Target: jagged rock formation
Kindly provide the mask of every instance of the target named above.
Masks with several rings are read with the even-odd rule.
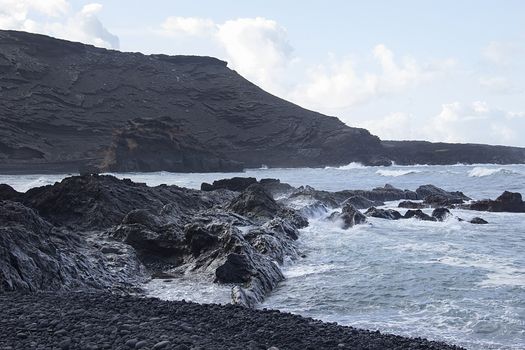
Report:
[[[471,145],[457,145],[408,142],[383,142],[363,129],[348,127],[336,118],[309,111],[265,92],[228,68],[225,62],[209,57],[152,55],[107,50],[39,35],[13,31],[0,31],[0,168],[2,172],[35,172],[54,171],[92,173],[100,170],[119,171],[231,171],[265,164],[272,167],[322,166],[347,164],[353,161],[374,165],[427,163],[431,164],[472,163],[525,163],[525,149]]]
[[[110,289],[128,289],[145,280],[146,276],[144,267],[136,260],[134,251],[125,245],[101,240],[96,243],[90,242],[77,233],[63,228],[55,227],[41,217],[33,210],[18,202],[0,201],[0,291],[24,290],[35,291],[43,290]],[[103,254],[104,248],[108,254]]]
[[[404,217],[401,215],[398,211],[391,209],[383,209],[372,207],[371,207],[364,213],[366,216],[384,219],[391,220],[398,220]]]
[[[298,229],[308,225],[306,218],[276,202],[261,184],[253,184],[240,193],[224,189],[205,192],[164,185],[153,187],[109,176],[87,175],[67,178],[56,184],[32,189],[21,194],[6,185],[1,187],[0,198],[7,197],[15,201],[0,201],[0,289],[12,290],[73,289],[85,286],[96,288],[118,287],[119,283],[131,287],[148,274],[155,276],[168,276],[180,273],[200,273],[211,281],[235,285],[232,294],[233,302],[247,306],[254,306],[284,278],[278,265],[286,258],[297,258],[299,254],[293,242],[299,237]]]

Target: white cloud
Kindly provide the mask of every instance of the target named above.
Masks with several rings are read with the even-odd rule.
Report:
[[[485,59],[492,63],[503,65],[507,65],[514,61],[518,54],[523,52],[523,47],[517,43],[513,42],[506,42],[492,41],[482,50],[482,54]]]
[[[161,25],[161,33],[168,35],[179,36],[183,35],[202,36],[207,36],[215,34],[217,30],[217,26],[212,20],[208,19],[193,17],[172,17],[167,18]]]
[[[234,20],[230,20],[218,26],[218,30],[216,36],[225,49],[230,61],[232,67],[248,78],[253,80],[272,92],[276,92],[281,89],[279,78],[283,76],[285,67],[289,64],[292,58],[291,54],[293,50],[289,43],[286,31],[283,27],[279,26],[277,22],[263,18],[259,17],[255,18],[242,18]]]
[[[489,92],[497,94],[507,94],[518,93],[519,91],[512,83],[509,79],[499,76],[495,76],[491,77],[479,77],[479,85]]]
[[[250,18],[240,18],[220,23],[216,23],[209,19],[192,17],[169,17],[161,23],[160,29],[155,31],[163,35],[172,36],[179,39],[185,36],[190,37],[200,37],[219,45],[224,51],[230,67],[236,70],[245,77],[271,92],[284,93],[282,78],[286,75],[284,70],[293,60],[291,54],[293,50],[288,41],[286,30],[276,22],[262,17]]]
[[[361,123],[359,126],[365,127],[383,139],[398,139],[427,140],[437,142],[472,143],[480,143],[525,146],[525,141],[522,136],[525,129],[525,112],[511,112],[491,107],[486,102],[476,101],[469,104],[455,102],[441,105],[441,110],[438,114],[425,120],[421,118],[415,118],[411,115],[404,113],[393,113],[382,118]]]
[[[110,33],[99,20],[97,15],[102,9],[102,5],[97,3],[92,3],[85,5],[78,13],[72,13],[70,9],[70,4],[64,0],[0,0],[0,28],[5,29],[20,30],[50,35],[64,39],[73,40],[108,48],[119,48],[119,41],[118,37]],[[33,16],[38,15],[38,21]]]
[[[412,114],[396,112],[379,119],[369,120],[363,122],[359,122],[355,125],[361,127],[368,129],[372,134],[380,136],[384,140],[411,140],[418,139],[418,131],[413,128],[417,126],[417,122]]]
[[[94,15],[98,13],[102,10],[103,7],[102,4],[96,3],[91,3],[84,6],[83,7],[80,12],[83,15],[90,16]]]
[[[345,108],[368,101],[373,98],[399,93],[432,79],[456,64],[452,59],[421,64],[411,57],[395,58],[394,53],[381,43],[372,50],[372,64],[377,67],[370,71],[361,73],[353,59],[331,57],[328,63],[318,65],[314,67],[303,67],[303,71],[296,75],[290,74],[290,68],[296,68],[300,59],[293,56],[293,49],[288,39],[286,29],[273,20],[260,17],[229,20],[221,24],[216,23],[209,19],[189,17],[168,17],[161,25],[158,33],[180,38],[184,36],[193,37],[200,36],[216,43],[222,48],[230,67],[236,70],[242,75],[271,93],[287,98],[305,107],[326,112]]]
[[[431,122],[426,134],[434,140],[441,140],[451,142],[469,142],[499,144],[518,144],[525,145],[525,143],[522,139],[520,130],[525,130],[525,114],[506,111],[491,107],[485,102],[478,101],[470,104],[462,104],[457,102],[449,104],[444,104],[440,113]]]
[[[338,61],[334,60],[328,65],[320,65],[310,71],[307,81],[298,85],[296,89],[291,93],[290,98],[296,102],[310,108],[324,110],[347,108],[354,105],[368,101],[372,98],[399,93],[405,90],[431,80],[455,64],[454,60],[447,60],[440,62],[434,62],[424,65],[419,64],[414,58],[406,57],[400,61],[396,61],[393,52],[384,45],[379,43],[372,51],[375,62],[379,65],[379,70],[361,73],[356,68],[356,64],[349,58]]]

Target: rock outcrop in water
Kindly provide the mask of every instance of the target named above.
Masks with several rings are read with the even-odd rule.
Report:
[[[485,200],[475,201],[467,205],[463,205],[462,208],[480,211],[499,212],[512,212],[525,213],[525,203],[522,199],[522,195],[518,193],[506,191],[495,200]]]
[[[446,191],[433,185],[424,185],[415,190],[419,198],[423,199],[424,203],[432,207],[451,207],[457,204],[461,204],[465,202],[472,199],[461,192],[452,192]]]
[[[336,118],[309,111],[265,92],[227,67],[227,63],[211,57],[153,55],[119,52],[28,33],[2,30],[0,34],[0,147],[0,172],[73,172],[90,173],[100,171],[178,171],[182,172],[235,171],[247,167],[259,167],[264,164],[273,167],[313,167],[361,162],[366,165],[414,164],[493,163],[525,163],[525,149],[495,146],[383,141],[363,129],[349,127]]]

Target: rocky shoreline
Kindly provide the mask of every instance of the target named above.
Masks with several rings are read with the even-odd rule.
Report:
[[[121,296],[105,293],[40,293],[36,294],[0,293],[0,306],[2,310],[0,349],[178,349],[182,350],[197,349],[343,349],[400,349],[453,350],[459,347],[417,338],[414,339],[336,325],[273,310],[254,310],[232,305],[204,305],[179,301],[169,301],[131,296]]]
[[[367,222],[367,216],[392,220],[413,219],[442,222],[451,216],[450,208],[490,211],[525,212],[525,205],[519,193],[506,192],[495,200],[473,201],[462,192],[449,192],[431,185],[420,186],[416,191],[404,190],[388,185],[370,190],[321,191],[307,186],[296,188],[275,179],[235,178],[216,181],[212,184],[203,183],[200,191],[165,185],[153,187],[105,175],[72,176],[52,185],[34,188],[22,194],[7,185],[0,185],[0,288],[3,310],[16,310],[15,305],[23,301],[26,310],[45,310],[45,303],[69,304],[77,310],[93,301],[110,300],[123,308],[144,307],[151,304],[160,309],[196,308],[199,322],[208,312],[216,312],[216,317],[233,312],[265,319],[267,314],[238,308],[155,301],[128,296],[141,293],[140,286],[150,278],[168,278],[197,273],[216,283],[232,286],[231,300],[233,304],[250,308],[258,304],[284,279],[280,266],[285,259],[300,259],[302,254],[295,242],[311,217],[331,221],[345,229]],[[302,333],[291,343],[264,343],[262,348],[280,345],[287,349],[336,339],[328,348],[348,343],[342,334],[355,334],[351,348],[395,348],[403,344],[415,349],[438,349],[453,348],[440,344],[389,336],[316,322],[294,316],[283,316],[283,320],[275,320],[273,327],[289,327],[291,322],[310,324],[319,332],[338,328],[343,338],[333,335],[310,342]],[[399,207],[408,210],[403,214],[396,210],[379,208],[387,201],[400,201]],[[149,348],[162,341],[177,342],[171,338],[163,340],[159,332],[145,343]],[[9,334],[9,341],[30,342],[31,336]],[[104,320],[115,316],[103,312],[109,302],[103,301],[97,311]],[[237,337],[230,342],[241,348],[246,348],[246,344]],[[469,219],[474,224],[487,223],[481,217]],[[90,342],[76,343],[71,339],[71,349]],[[424,213],[423,208],[433,208],[431,215]],[[208,347],[211,337],[207,337],[202,344]],[[152,328],[161,332],[166,330],[159,325]],[[23,327],[12,322],[9,327]],[[141,330],[143,339],[149,331]],[[42,337],[50,333],[43,332],[36,335]],[[64,327],[73,327],[65,321]],[[45,341],[55,342],[52,337]]]

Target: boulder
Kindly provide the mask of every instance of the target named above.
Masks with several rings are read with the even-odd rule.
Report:
[[[425,221],[436,221],[438,220],[434,217],[430,216],[426,214],[421,210],[417,209],[418,210],[409,210],[405,213],[404,217],[405,219],[414,218]]]
[[[15,201],[20,197],[21,193],[18,192],[10,186],[6,184],[0,184],[0,200],[8,200]]]
[[[444,196],[437,194],[435,195],[430,195],[425,198],[423,203],[427,205],[428,206],[435,208],[443,207],[454,208],[456,205],[464,203],[464,200],[460,198],[456,198]]]
[[[278,216],[284,216],[288,217],[302,227],[307,226],[307,220],[299,215],[293,210],[284,208],[276,202],[268,191],[260,184],[257,183],[250,186],[227,205],[227,209],[261,223],[275,218]]]
[[[462,204],[466,200],[472,199],[468,197],[461,192],[449,192],[437,187],[433,185],[424,185],[417,188],[416,193],[418,194],[419,198],[424,200],[424,203],[428,204],[434,207],[450,207],[456,204]]]
[[[427,207],[428,207],[428,205],[424,203],[419,202],[407,201],[403,201],[398,204],[398,208],[415,209],[423,209]]]
[[[233,191],[241,192],[248,188],[251,185],[257,183],[256,179],[252,177],[235,177],[228,179],[223,179],[214,181],[213,184],[203,183],[201,185],[201,190],[206,191],[210,191],[220,189],[225,189]]]
[[[463,207],[463,208],[480,211],[499,212],[525,212],[525,204],[520,193],[506,191],[495,200],[486,200],[476,201],[470,204]]]
[[[358,195],[354,195],[347,199],[342,203],[343,206],[347,204],[347,203],[352,204],[355,208],[360,209],[367,209],[371,207],[381,206],[385,204],[381,201],[378,201],[370,200],[362,196]]]
[[[342,209],[341,213],[335,211],[329,218],[329,220],[342,223],[342,229],[347,229],[359,224],[362,224],[366,222],[366,216],[363,214],[356,208],[352,204],[347,203]]]
[[[489,223],[485,220],[479,217],[476,217],[472,218],[469,222],[472,224],[487,224]]]
[[[286,183],[282,183],[279,179],[266,178],[262,178],[259,182],[274,198],[277,196],[288,195],[295,191],[297,189],[292,186]]]
[[[419,199],[417,193],[409,190],[402,190],[395,187],[387,183],[384,187],[378,187],[371,190],[357,190],[336,192],[336,193],[347,194],[347,198],[352,195],[358,195],[366,198],[373,201],[383,201],[381,202],[400,200],[415,200]]]
[[[404,217],[397,211],[392,209],[380,209],[373,207],[368,209],[365,213],[366,216],[384,219],[393,220],[398,220]]]
[[[437,221],[443,221],[445,220],[452,215],[450,211],[446,208],[435,208],[432,213],[432,217],[436,218]]]

